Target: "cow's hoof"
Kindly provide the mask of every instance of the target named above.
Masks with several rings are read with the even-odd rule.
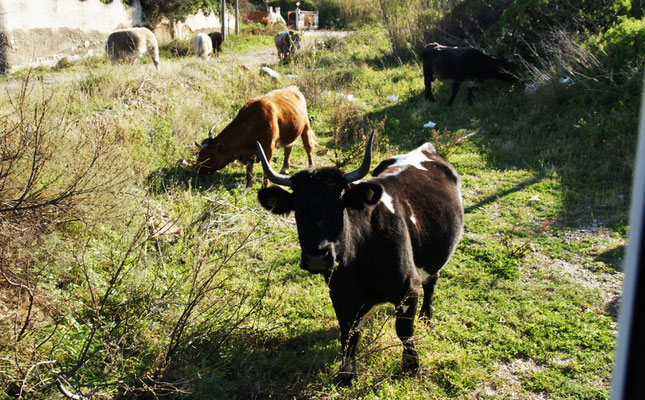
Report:
[[[432,318],[432,311],[427,311],[421,310],[419,314],[419,321],[423,323],[430,323],[430,322]]]
[[[419,359],[416,350],[412,349],[404,350],[402,361],[402,368],[403,372],[407,373],[416,374],[419,368]]]
[[[340,371],[335,374],[334,379],[335,384],[339,386],[350,386],[354,377],[355,374],[352,372],[346,372]]]
[[[346,386],[350,385],[355,375],[355,366],[353,362],[342,365],[341,369],[334,374],[334,380],[337,385]]]

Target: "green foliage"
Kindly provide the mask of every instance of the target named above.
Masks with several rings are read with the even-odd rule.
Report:
[[[614,26],[603,32],[589,38],[586,43],[598,56],[602,61],[610,70],[618,72],[628,70],[632,68],[638,69],[642,69],[645,61],[644,57],[645,51],[645,19],[625,18],[621,18]]]
[[[183,57],[194,54],[194,51],[192,41],[188,39],[177,39],[175,38],[170,41],[159,46],[159,52],[160,56],[164,58],[179,57]]]
[[[484,44],[501,46],[506,52],[514,52],[524,57],[535,56],[535,52],[541,56],[545,55],[546,49],[541,44],[557,39],[551,37],[551,33],[559,31],[572,32],[589,32],[594,33],[603,31],[613,24],[620,16],[629,14],[631,7],[630,0],[577,0],[573,1],[567,0],[515,0],[503,13],[496,24],[487,30]]]
[[[544,88],[530,95],[523,88],[489,81],[475,92],[473,106],[467,106],[461,91],[453,107],[445,106],[451,85],[439,82],[433,84],[438,103],[424,102],[422,69],[416,60],[403,62],[392,55],[386,31],[371,29],[342,38],[315,38],[287,62],[270,65],[283,76],[278,82],[241,67],[237,53],[261,46],[272,49],[271,36],[262,32],[228,39],[228,50],[212,63],[185,56],[165,59],[158,74],[147,65],[88,64],[41,71],[42,80],[24,90],[10,86],[20,75],[2,80],[10,96],[0,98],[0,146],[3,171],[19,160],[0,194],[2,207],[19,197],[29,179],[28,166],[36,148],[46,151],[44,177],[66,179],[72,171],[92,183],[93,195],[46,208],[46,212],[0,212],[0,300],[11,318],[0,319],[0,397],[45,399],[57,396],[54,371],[70,372],[68,387],[87,397],[296,398],[345,399],[502,398],[608,398],[616,331],[616,306],[620,296],[622,251],[626,243],[628,206],[641,87],[602,79]],[[415,337],[422,367],[417,377],[401,373],[401,344],[395,333],[393,306],[379,306],[363,327],[358,376],[352,387],[336,387],[331,377],[342,361],[337,322],[324,280],[299,269],[300,251],[294,219],[270,215],[256,203],[261,173],[256,166],[254,190],[245,189],[243,168],[232,163],[208,178],[195,176],[195,142],[205,138],[208,127],[223,128],[247,100],[285,84],[297,84],[305,95],[316,140],[316,165],[356,167],[355,151],[362,148],[366,130],[378,129],[373,164],[431,140],[461,174],[465,219],[464,236],[450,262],[442,269],[434,297],[434,317],[430,324],[416,323]],[[293,149],[292,172],[308,168],[304,151],[298,142]],[[39,126],[43,89],[56,94]],[[36,186],[30,201],[56,191],[51,187]],[[28,138],[36,132],[55,135],[51,141]],[[96,152],[100,164],[80,163]],[[120,182],[105,181],[125,170]],[[430,120],[437,123],[437,130],[422,127]]]
[[[220,9],[220,0],[140,0],[144,17],[149,23],[155,23],[164,17],[174,20],[184,20],[187,16],[195,14],[200,8],[206,16],[213,10],[217,16]]]

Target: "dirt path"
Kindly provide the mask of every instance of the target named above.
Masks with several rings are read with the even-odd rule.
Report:
[[[224,60],[243,65],[250,69],[254,69],[263,64],[274,64],[279,62],[275,46],[268,46],[239,53],[222,55]],[[42,75],[42,81],[44,85],[63,84],[80,80],[87,74],[83,72],[73,71],[49,71]],[[301,33],[303,38],[302,49],[312,45],[317,38],[334,37],[347,37],[352,32],[336,31],[318,30],[316,31],[306,31]],[[22,76],[11,77],[4,82],[0,82],[0,93],[4,95],[19,89],[22,84]]]
[[[263,48],[251,50],[241,53],[228,55],[226,59],[234,61],[249,68],[258,66],[264,64],[273,64],[279,62],[279,60],[275,46],[271,46]],[[302,48],[305,48],[312,45],[317,38],[334,37],[347,37],[352,32],[340,31],[336,31],[318,30],[316,31],[306,31],[301,33],[303,39]]]

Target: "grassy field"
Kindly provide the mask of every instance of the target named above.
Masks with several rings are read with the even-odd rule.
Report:
[[[495,399],[608,399],[622,281],[622,267],[641,81],[594,86],[550,84],[529,95],[523,85],[489,82],[475,92],[473,107],[466,105],[464,88],[452,108],[447,107],[450,85],[434,84],[437,103],[425,102],[420,63],[401,63],[392,58],[383,32],[367,30],[342,39],[321,39],[285,63],[270,65],[284,77],[277,81],[232,62],[226,55],[206,63],[194,57],[164,58],[160,74],[147,62],[114,67],[100,59],[56,70],[33,71],[1,78],[6,95],[0,98],[1,159],[0,178],[0,398],[57,398],[63,391],[102,398],[162,395],[200,399],[383,399],[472,398]],[[197,179],[192,163],[196,160],[195,142],[205,139],[209,126],[221,131],[248,99],[287,84],[297,84],[305,95],[317,141],[316,164],[355,168],[369,131],[377,131],[374,164],[431,140],[462,176],[466,231],[454,257],[442,271],[435,295],[434,319],[428,324],[417,323],[416,337],[422,369],[415,377],[400,373],[401,346],[394,332],[393,306],[378,307],[363,329],[358,377],[351,387],[335,387],[332,377],[342,358],[337,323],[323,279],[298,269],[300,253],[294,219],[273,216],[261,208],[255,197],[262,176],[256,165],[254,189],[244,189],[244,167],[232,164],[208,179]],[[305,152],[299,142],[292,157],[292,172],[306,168]],[[246,38],[225,48],[225,54],[255,47]],[[434,129],[422,127],[428,120],[437,123]],[[257,43],[270,44],[268,37],[258,37]]]

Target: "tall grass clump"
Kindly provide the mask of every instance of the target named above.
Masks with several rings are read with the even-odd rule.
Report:
[[[191,196],[193,174],[175,163],[193,153],[195,135],[205,134],[199,128],[213,122],[187,117],[193,115],[196,103],[177,104],[167,91],[183,89],[166,83],[175,72],[170,71],[163,81],[147,75],[148,70],[137,66],[107,66],[105,70],[93,70],[63,91],[58,85],[36,81],[30,73],[23,76],[20,87],[0,102],[0,291],[4,316],[0,321],[0,398],[51,398],[58,393],[70,398],[181,394],[190,391],[196,377],[228,364],[228,345],[240,326],[248,324],[260,306],[267,286],[263,272],[254,271],[255,280],[242,279],[255,265],[239,259],[258,248],[257,220],[250,215],[241,222],[237,199],[226,190],[200,189]],[[188,82],[203,73],[191,59],[182,71]],[[212,95],[209,87],[193,86],[195,102],[214,107],[199,97]],[[234,93],[239,96],[257,95],[257,86]]]

